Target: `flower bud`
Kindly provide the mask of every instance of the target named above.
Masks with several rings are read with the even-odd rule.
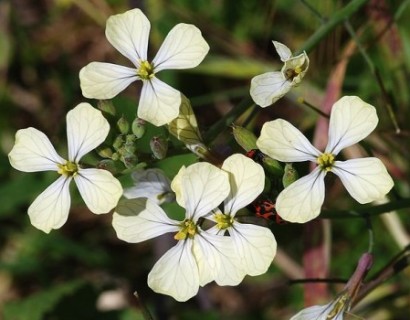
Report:
[[[160,159],[161,159],[165,158],[168,148],[168,143],[163,137],[159,136],[156,136],[152,138],[150,142],[150,147],[153,154],[155,158]]]
[[[98,163],[97,168],[106,170],[114,174],[117,172],[117,168],[114,161],[110,159],[103,159]]]
[[[234,137],[237,143],[247,152],[253,149],[258,149],[257,145],[256,144],[257,138],[252,132],[245,128],[239,126],[233,125],[232,128]]]
[[[265,168],[267,170],[274,175],[279,176],[279,177],[283,175],[283,171],[284,172],[282,167],[278,161],[266,155],[265,155],[262,160]]]
[[[124,164],[126,168],[130,169],[135,167],[136,166],[138,162],[138,158],[137,157],[134,153],[124,152],[121,158],[121,160]]]
[[[130,126],[129,123],[123,115],[117,122],[117,125],[119,130],[121,134],[127,134],[129,131]]]
[[[123,136],[122,135],[118,135],[115,139],[113,144],[113,148],[116,150],[118,150],[123,146],[124,142]]]
[[[115,108],[111,100],[99,100],[97,105],[98,109],[99,109],[103,112],[109,114],[113,116],[115,116],[116,112]]]
[[[144,120],[136,117],[132,123],[131,128],[132,132],[135,136],[138,139],[142,138],[142,137],[145,133],[146,129],[145,126],[145,122]]]
[[[111,158],[113,153],[111,149],[112,148],[107,147],[106,148],[100,149],[97,151],[98,155],[102,157],[103,158]]]
[[[284,188],[288,187],[289,185],[297,180],[299,176],[298,173],[291,163],[287,163],[285,166],[284,170],[284,174],[282,180],[282,181]]]

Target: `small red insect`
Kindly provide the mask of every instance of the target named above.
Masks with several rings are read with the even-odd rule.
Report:
[[[265,156],[259,149],[252,149],[248,151],[247,151],[245,155],[250,158],[254,160],[256,162],[260,164],[262,164]]]
[[[263,198],[255,200],[251,205],[253,210],[258,217],[268,220],[274,221],[278,224],[283,224],[287,222],[281,218],[278,214],[275,207],[275,203],[272,200],[264,198]]]

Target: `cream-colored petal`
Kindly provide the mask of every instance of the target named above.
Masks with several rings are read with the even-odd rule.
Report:
[[[143,61],[147,60],[147,52],[150,27],[150,22],[140,9],[133,9],[121,14],[114,15],[108,18],[106,25],[106,36],[109,42],[123,55],[135,64],[138,69],[141,60]]]
[[[174,197],[173,193],[170,186],[170,180],[165,176],[163,171],[159,169],[149,169],[145,170],[138,170],[132,173],[132,178],[134,182],[134,186],[124,189],[123,196],[129,199],[138,198],[148,198],[152,200],[157,204],[161,204],[164,202],[170,202]]]
[[[334,104],[332,108],[329,126],[329,139],[326,151],[336,155],[344,148],[352,145],[360,141],[369,135],[374,130],[377,125],[378,121],[376,110],[372,105],[366,103],[358,97],[354,96],[345,96],[340,99]]]
[[[334,308],[333,303],[328,303],[330,304],[322,305],[317,305],[306,308],[302,310],[290,319],[291,320],[343,320],[344,314],[344,308],[342,309],[338,312],[331,318],[328,317],[330,313],[331,312],[332,312]]]
[[[245,273],[240,262],[239,258],[236,254],[232,239],[221,235],[217,235],[206,232],[201,232],[195,236],[193,250],[198,267],[199,273],[199,282],[202,287],[213,280],[219,285],[238,285],[243,280]]]
[[[279,56],[282,62],[284,62],[292,57],[292,53],[290,49],[285,45],[281,43],[276,41],[272,41]]]
[[[184,179],[185,172],[186,168],[185,166],[182,166],[177,174],[174,178],[171,183],[171,189],[175,192],[176,198],[177,203],[182,207],[186,206],[185,205],[185,201],[184,194],[182,191],[182,179]]]
[[[139,79],[136,69],[117,65],[109,63],[96,62],[92,62],[81,69],[79,74],[81,90],[82,90],[82,95],[87,98],[100,99],[110,99],[114,97],[126,88],[133,82]]]
[[[224,204],[224,211],[232,216],[234,216],[238,210],[245,207],[253,201],[263,191],[265,182],[265,175],[262,167],[251,159],[241,154],[234,154],[226,159],[223,164],[222,169],[229,173],[230,185],[230,193]]]
[[[122,199],[118,204],[113,215],[113,219],[112,224],[119,239],[132,243],[141,242],[161,235],[170,232],[177,232],[181,229],[178,226],[180,222],[168,218],[164,211],[154,202],[148,199]]]
[[[235,222],[232,228],[229,229],[230,236],[233,240],[236,252],[238,256],[241,260],[241,264],[246,274],[253,276],[264,274],[270,266],[276,254],[277,244],[274,236],[268,228],[250,224],[243,224]]]
[[[71,203],[71,200],[69,190],[69,186],[71,179],[61,176],[37,197],[28,209],[28,213],[32,225],[37,228],[47,233],[48,233],[53,229],[57,229],[64,225],[67,220]]]
[[[263,125],[260,136],[257,141],[257,145],[260,150],[271,157],[280,161],[287,162],[316,161],[316,158],[321,154],[298,129],[288,122],[282,119],[278,119],[273,121],[267,122]]]
[[[266,107],[271,105],[281,98],[290,90],[292,85],[291,82],[286,79],[281,72],[271,72],[256,76],[251,80],[250,94],[254,102],[258,105],[262,107]]]
[[[317,217],[320,213],[321,207],[324,201],[325,193],[324,180],[325,172],[321,171],[319,167],[318,167],[308,175],[294,182],[280,193],[276,201],[276,209],[281,218],[290,222],[303,223],[307,222]]]
[[[100,169],[91,169],[80,169],[78,173],[74,178],[75,181],[81,195],[89,210],[96,214],[100,214],[107,213],[116,206],[122,194],[123,190],[119,181],[108,171]]]
[[[383,163],[378,158],[370,157],[369,158],[353,159],[345,161],[336,161],[331,171],[339,176],[350,195],[357,201],[362,204],[383,199],[386,194],[390,191],[394,184]]]
[[[78,162],[85,154],[93,150],[103,142],[109,133],[110,126],[108,122],[104,117],[101,112],[87,103],[81,103],[68,112],[66,117],[67,121],[67,133],[68,145],[69,161]]]
[[[157,126],[165,125],[175,119],[178,115],[181,102],[181,93],[164,82],[155,77],[154,77],[148,81],[144,81],[138,108],[138,117],[147,121]]]
[[[205,162],[195,163],[184,169],[183,174],[177,179],[180,179],[180,191],[173,189],[177,195],[177,199],[181,200],[177,193],[183,194],[184,203],[178,203],[186,209],[187,218],[192,218],[195,222],[200,217],[206,215],[219,205],[228,195],[230,190],[228,173],[211,164]],[[175,184],[171,184],[172,189]]]
[[[197,294],[199,287],[199,280],[198,269],[192,251],[192,239],[188,239],[184,241],[178,241],[177,245],[166,252],[154,266],[148,276],[148,286],[155,292],[172,296],[176,300],[180,302],[186,301]]]
[[[58,169],[57,165],[60,164],[65,163],[65,160],[58,155],[47,136],[40,131],[34,128],[25,128],[17,131],[15,140],[15,144],[9,154],[9,160],[11,165],[16,169],[25,172],[52,171],[57,171]]]
[[[286,61],[281,71],[284,77],[291,82],[291,86],[295,86],[299,84],[302,80],[306,73],[309,67],[310,61],[305,51],[299,55],[294,57],[293,57]]]
[[[200,30],[193,25],[180,23],[173,28],[168,34],[160,48],[157,54],[153,60],[154,70],[156,72],[167,69],[182,69],[193,68],[200,64],[208,52],[209,50],[209,46],[203,37]]]

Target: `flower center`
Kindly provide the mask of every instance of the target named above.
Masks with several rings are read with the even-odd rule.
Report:
[[[217,224],[217,227],[222,230],[226,229],[232,226],[233,222],[233,217],[232,217],[229,215],[221,213],[217,213],[219,214],[215,214],[215,220]]]
[[[186,219],[180,224],[181,230],[175,234],[174,239],[179,240],[184,240],[188,237],[192,239],[198,231],[197,226],[194,221],[193,221],[190,219]]]
[[[67,177],[71,177],[75,176],[78,172],[78,166],[76,163],[69,161],[68,161],[64,164],[58,164],[58,173]]]
[[[137,75],[143,80],[147,80],[151,79],[154,75],[154,66],[147,61],[145,60],[146,61],[141,61],[140,64],[139,68],[137,70]]]
[[[317,158],[317,162],[321,169],[325,171],[329,171],[331,170],[333,166],[335,161],[335,157],[333,154],[329,153],[323,153]]]

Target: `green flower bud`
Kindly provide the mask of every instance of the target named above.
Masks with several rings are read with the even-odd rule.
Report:
[[[137,165],[138,161],[138,160],[137,156],[133,153],[130,153],[126,152],[122,155],[121,160],[124,163],[125,167],[129,169],[133,168]]]
[[[256,142],[257,138],[252,132],[245,128],[239,126],[233,125],[232,128],[234,137],[237,143],[247,152],[253,149],[258,149]]]
[[[142,137],[145,133],[146,129],[145,126],[145,122],[144,120],[136,117],[132,123],[131,128],[132,132],[135,136],[138,139],[142,138]]]
[[[263,163],[266,170],[267,170],[274,175],[279,176],[279,177],[283,175],[283,171],[284,172],[282,167],[278,161],[266,155],[265,155],[263,159]]]
[[[288,187],[291,184],[296,181],[299,177],[298,173],[291,163],[287,163],[285,166],[284,170],[284,174],[282,180],[282,181],[284,188]]]
[[[130,142],[126,142],[124,146],[125,151],[128,153],[135,153],[137,149],[136,145],[134,144],[136,143]]]
[[[129,131],[130,126],[129,123],[123,115],[117,122],[117,125],[119,129],[120,133],[125,134],[127,134]]]
[[[114,174],[117,172],[117,168],[115,163],[113,160],[109,159],[103,159],[98,163],[97,168],[106,170]]]
[[[99,109],[103,112],[109,114],[113,116],[115,116],[116,112],[115,108],[111,101],[112,100],[99,100],[97,105],[98,109]]]
[[[118,161],[120,157],[120,155],[116,152],[114,152],[111,157],[112,160],[114,161]]]
[[[124,143],[124,139],[122,135],[118,135],[115,139],[113,144],[113,148],[116,150],[120,149],[123,145]]]
[[[99,149],[97,152],[99,156],[100,156],[104,158],[111,158],[113,153],[111,149],[112,148],[107,147],[105,148]]]
[[[161,159],[165,158],[168,148],[168,143],[163,137],[159,136],[156,136],[152,138],[150,142],[150,147],[153,154],[155,158],[160,159]]]

